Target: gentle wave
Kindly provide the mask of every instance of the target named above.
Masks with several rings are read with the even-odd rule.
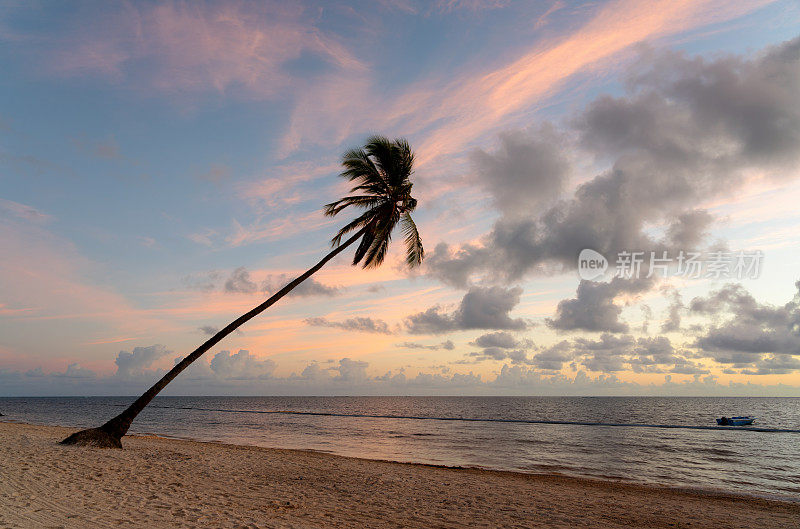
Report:
[[[564,474],[688,488],[714,489],[799,501],[800,454],[797,450],[800,428],[800,398],[594,397],[157,397],[136,419],[130,433],[279,448],[314,450],[355,457],[523,472]],[[83,428],[100,425],[133,401],[135,397],[0,398],[3,419]],[[754,415],[759,422],[751,427],[723,427],[714,425],[714,416]]]
[[[625,423],[604,422],[527,419],[485,418],[461,417],[439,417],[404,415],[368,414],[282,410],[249,410],[172,406],[166,406],[150,405],[150,408],[187,410],[232,413],[279,414],[330,417],[422,420],[445,421],[484,422],[522,424],[535,424],[585,426],[620,427],[649,428],[705,430],[742,431],[768,433],[800,433],[800,429],[769,428],[754,426],[734,426],[692,425],[668,424]],[[111,406],[124,407],[124,405],[117,404]]]

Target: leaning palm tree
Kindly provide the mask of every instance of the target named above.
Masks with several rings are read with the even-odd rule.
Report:
[[[246,322],[258,315],[282,298],[348,247],[359,241],[352,263],[367,268],[379,266],[385,259],[394,228],[400,223],[405,240],[407,264],[411,267],[419,266],[424,256],[422,243],[416,226],[410,215],[418,203],[411,195],[412,185],[410,178],[413,171],[414,156],[407,141],[403,139],[390,140],[380,136],[371,137],[363,148],[350,150],[344,154],[342,162],[344,170],[340,175],[355,183],[350,195],[325,206],[324,211],[327,216],[334,216],[352,205],[367,210],[340,229],[331,242],[334,249],[315,265],[292,281],[264,302],[232,322],[183,359],[155,384],[120,414],[99,427],[80,431],[63,440],[61,444],[121,448],[121,438],[125,435],[134,419],[165,386],[202,355]]]

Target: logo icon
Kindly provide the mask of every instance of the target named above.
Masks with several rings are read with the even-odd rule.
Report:
[[[582,250],[578,257],[578,273],[581,279],[591,281],[603,276],[608,267],[608,262],[604,256],[596,251],[588,248]]]

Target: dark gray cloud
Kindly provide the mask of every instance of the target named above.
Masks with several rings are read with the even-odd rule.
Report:
[[[341,291],[341,288],[325,285],[311,277],[293,289],[288,295],[295,297],[326,296],[330,297],[338,295]],[[261,289],[268,294],[272,295],[295,278],[286,274],[279,275],[269,275],[262,283]]]
[[[299,375],[275,376],[270,359],[258,361],[244,350],[234,354],[222,350],[212,360],[217,371],[203,357],[167,387],[165,393],[171,395],[196,395],[199,388],[208,395],[306,395],[310,394],[331,395],[637,395],[778,395],[791,396],[797,394],[797,387],[785,385],[731,384],[719,385],[713,376],[700,377],[699,372],[686,382],[674,382],[669,374],[665,374],[665,382],[660,385],[623,382],[613,374],[603,373],[593,376],[579,370],[573,375],[566,375],[539,368],[529,362],[503,364],[496,378],[486,379],[472,373],[437,373],[421,372],[412,377],[400,372],[371,375],[367,362],[346,358],[330,362],[330,367],[323,367],[318,363],[308,364]],[[0,396],[59,395],[105,395],[134,394],[161,375],[162,371],[148,372],[136,377],[100,376],[73,363],[63,372],[45,373],[40,367],[24,373],[0,368]],[[781,362],[795,362],[790,359],[779,358],[770,361],[776,371],[785,369]],[[665,372],[691,371],[691,366],[665,366]],[[551,351],[552,361],[559,362],[558,351]],[[543,355],[541,365],[546,366],[549,360]]]
[[[141,374],[147,369],[151,367],[154,362],[171,353],[164,345],[156,344],[145,347],[135,347],[132,352],[124,351],[120,351],[115,361],[117,368],[117,375],[124,377],[129,377]]]
[[[669,339],[664,336],[635,338],[629,335],[613,335],[605,332],[598,341],[579,337],[571,343],[571,350],[574,358],[577,363],[592,371],[608,373],[618,372],[627,369],[640,373],[705,374],[710,371],[687,358],[692,354],[688,351],[676,351]]]
[[[220,331],[220,328],[215,326],[209,325],[206,325],[198,327],[198,331],[208,336],[212,336],[216,334]],[[240,328],[233,331],[238,335],[244,335],[244,331]]]
[[[222,276],[219,271],[211,271],[207,273],[195,274],[187,275],[182,278],[182,282],[187,289],[205,292],[210,292],[216,290],[218,283]]]
[[[189,381],[212,381],[216,382],[263,379],[270,377],[275,367],[275,363],[271,359],[259,360],[253,356],[246,350],[240,350],[234,354],[224,349],[215,354],[210,361],[197,360],[182,374],[181,379]],[[132,352],[120,351],[115,362],[117,366],[117,372],[112,376],[121,381],[134,381],[140,383],[151,382],[164,374],[167,370],[151,367],[160,359],[173,353],[164,346],[157,344],[152,346],[142,347],[135,347]],[[173,359],[175,365],[184,358],[180,356]]]
[[[641,357],[647,357],[652,359],[652,363],[659,364],[665,364],[674,361],[674,349],[672,344],[669,339],[663,336],[656,337],[644,337],[637,340],[634,352]]]
[[[627,361],[633,354],[634,338],[628,335],[616,336],[609,333],[603,333],[597,341],[585,338],[578,338],[572,342],[573,354],[576,362],[593,371],[606,372],[617,372],[623,370]]]
[[[689,310],[694,313],[703,314],[711,316],[725,314],[735,314],[739,316],[739,320],[759,323],[774,327],[791,322],[798,305],[796,298],[782,306],[776,306],[759,303],[741,284],[728,284],[712,292],[707,297],[696,297],[690,302]],[[800,290],[800,280],[795,285],[795,291]]]
[[[642,304],[640,307],[643,316],[643,320],[642,325],[640,330],[642,334],[649,334],[649,325],[653,315],[652,310],[650,306],[646,304]]]
[[[771,375],[788,374],[793,372],[800,371],[800,359],[795,356],[786,354],[778,354],[776,355],[766,355],[755,362],[754,369],[745,369],[741,370],[741,374],[754,375]]]
[[[508,289],[500,287],[472,287],[464,296],[459,306],[454,312],[449,314],[441,306],[434,306],[426,311],[408,316],[406,320],[406,327],[411,334],[437,334],[460,330],[475,329],[520,330],[527,328],[528,324],[524,320],[511,318],[508,314],[519,302],[522,289],[518,287]]]
[[[631,350],[635,343],[635,339],[629,335],[615,335],[608,333],[603,333],[597,340],[580,337],[575,339],[574,342],[576,349],[583,352],[605,352],[613,354],[624,354]]]
[[[796,294],[791,301],[781,306],[759,303],[742,285],[730,284],[712,292],[708,296],[694,298],[689,305],[689,312],[712,318],[713,322],[702,329],[696,340],[695,346],[718,362],[748,374],[781,374],[796,370],[796,356],[800,356],[800,282],[796,282]]]
[[[707,374],[709,370],[696,364],[686,357],[692,355],[687,351],[677,352],[671,342],[664,336],[650,338],[639,338],[633,350],[633,355],[628,358],[628,363],[633,371],[639,373],[663,373],[667,372],[677,374]]]
[[[245,267],[239,267],[233,271],[223,284],[223,291],[230,293],[264,293],[271,296],[295,278],[286,274],[270,274],[262,281],[260,287],[256,282]],[[312,277],[307,279],[286,295],[290,297],[334,296],[340,293],[340,288],[324,285]]]
[[[472,159],[476,169],[476,180],[478,184],[488,190],[494,201],[495,207],[509,216],[528,216],[532,209],[550,205],[561,193],[571,171],[571,165],[566,158],[566,141],[552,125],[546,124],[535,131],[511,131],[500,134],[498,149],[491,154],[479,149],[472,154]]]
[[[626,279],[616,277],[609,282],[595,282],[583,280],[579,283],[576,298],[563,300],[558,304],[555,317],[546,321],[547,325],[552,328],[563,331],[572,331],[579,330],[595,332],[628,332],[628,324],[619,320],[622,308],[614,303],[614,299],[621,294],[637,294],[645,291],[649,288],[653,281],[646,279]]]
[[[488,361],[505,361],[513,365],[528,365],[542,372],[551,373],[562,370],[567,363],[574,370],[582,368],[601,373],[614,373],[630,369],[638,373],[706,374],[710,370],[690,359],[693,354],[689,351],[677,351],[667,337],[649,337],[637,339],[630,335],[619,335],[604,333],[597,339],[590,339],[582,337],[571,340],[565,340],[547,347],[538,347],[528,340],[510,341],[507,336],[491,336],[482,342],[488,345],[480,351],[468,353],[463,360],[456,361],[457,364],[466,364]],[[493,333],[499,335],[504,333]]]
[[[529,363],[542,370],[549,371],[557,371],[562,369],[563,365],[574,358],[574,348],[568,341],[564,341],[547,348],[533,356]]]
[[[451,350],[455,349],[455,344],[451,340],[447,340],[438,344],[428,345],[422,344],[415,342],[404,342],[396,344],[397,347],[412,349],[437,350],[443,349],[444,350]]]
[[[676,332],[680,330],[681,320],[681,312],[685,307],[683,303],[681,295],[677,289],[673,289],[670,294],[671,301],[668,308],[667,317],[661,327],[661,332]]]
[[[305,320],[306,324],[313,326],[320,326],[338,328],[350,331],[365,332],[385,334],[392,334],[391,330],[385,321],[368,317],[358,317],[352,318],[339,322],[330,321],[322,317],[314,317]]]
[[[679,214],[673,218],[666,230],[665,240],[666,246],[678,249],[690,249],[697,248],[706,237],[709,229],[713,223],[714,218],[708,211],[700,209],[696,209]]]
[[[230,293],[254,293],[258,291],[258,286],[255,282],[251,280],[249,273],[245,267],[239,267],[233,271],[223,285],[223,291]]]
[[[266,379],[271,378],[273,372],[276,366],[275,362],[268,358],[263,360],[259,360],[251,355],[249,351],[240,349],[237,353],[233,354],[229,351],[219,351],[212,359],[209,365],[210,369],[216,377],[228,380],[243,380]]]
[[[488,266],[489,254],[484,248],[467,243],[460,246],[451,248],[447,243],[441,242],[434,247],[433,251],[427,254],[424,263],[428,274],[448,285],[460,288],[466,288],[470,283],[471,275]]]
[[[513,364],[528,363],[527,351],[520,349],[511,350],[498,347],[488,347],[476,352],[467,353],[467,356],[471,361],[466,360],[462,361],[458,361],[455,363],[475,363],[487,360],[501,361],[508,360]]]
[[[510,360],[513,364],[524,363],[531,363],[528,357],[528,353],[534,348],[534,344],[530,340],[524,339],[517,339],[511,333],[504,331],[496,331],[498,332],[487,333],[480,336],[469,344],[483,349],[478,352],[474,352],[467,354],[476,362],[486,360]]]
[[[669,373],[678,374],[688,374],[692,375],[709,374],[710,372],[709,370],[690,361],[686,360],[682,363],[676,363],[672,368],[668,370]]]
[[[542,211],[537,208],[537,187],[546,195],[552,190],[552,181],[561,179],[562,169],[552,169],[552,178],[541,178],[534,154],[547,139],[533,132],[529,138],[515,137],[512,150],[504,147],[494,154],[480,152],[477,175],[490,192],[502,216],[479,244],[469,244],[454,248],[439,244],[428,258],[428,274],[448,284],[464,288],[475,275],[489,282],[513,283],[529,274],[574,269],[579,251],[590,247],[609,257],[623,250],[687,250],[700,244],[713,219],[700,205],[712,198],[736,193],[747,171],[756,170],[776,180],[793,177],[800,157],[800,107],[796,100],[800,89],[800,38],[766,49],[753,58],[731,56],[708,60],[675,53],[646,52],[627,75],[624,97],[600,96],[571,122],[569,131],[580,139],[573,147],[610,163],[610,168],[577,187],[575,194]],[[521,218],[523,196],[508,198],[506,190],[524,174],[529,174],[530,215]],[[657,236],[648,228],[655,225],[664,227],[664,236]],[[519,144],[525,140],[531,147],[526,150]]]
[[[480,336],[472,343],[480,347],[497,347],[505,349],[512,349],[519,346],[519,342],[511,333],[503,331],[499,331],[497,332],[487,333]]]

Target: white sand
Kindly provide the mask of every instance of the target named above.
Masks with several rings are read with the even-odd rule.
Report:
[[[239,528],[274,527],[590,527],[800,528],[800,504],[570,478],[380,462],[310,452],[256,448],[145,437],[125,437],[123,451],[60,446],[56,443],[72,431],[68,429],[0,422],[0,528],[187,527]]]

